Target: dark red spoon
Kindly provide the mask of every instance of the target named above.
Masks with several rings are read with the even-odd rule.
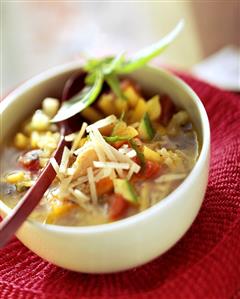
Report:
[[[4,246],[10,239],[31,213],[38,204],[46,191],[49,187],[54,179],[56,175],[55,171],[52,166],[52,165],[49,161],[46,166],[41,173],[38,178],[36,182],[26,193],[21,200],[12,211],[11,213],[6,216],[0,224],[0,248]],[[63,150],[67,143],[64,138],[65,135],[69,134],[79,128],[81,122],[79,119],[79,114],[70,119],[62,122],[57,125],[59,125],[61,137],[57,148],[53,155],[57,162],[60,163],[62,155]],[[68,79],[64,86],[61,101],[65,101],[69,99],[82,89],[84,86],[84,80],[85,74],[82,72],[75,74]]]

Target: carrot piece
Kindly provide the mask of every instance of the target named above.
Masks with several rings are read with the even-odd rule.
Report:
[[[108,125],[99,129],[100,133],[105,136],[110,136],[114,127],[114,124],[109,124],[111,125]]]
[[[97,195],[99,196],[103,195],[107,193],[110,193],[113,189],[113,183],[111,179],[107,177],[106,177],[102,179],[97,182],[96,181],[96,185]]]
[[[128,208],[129,204],[122,196],[118,194],[113,194],[110,199],[111,201],[109,208],[109,219],[112,220],[117,220],[123,217],[125,214]]]

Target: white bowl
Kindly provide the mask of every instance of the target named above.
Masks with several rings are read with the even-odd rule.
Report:
[[[16,234],[19,240],[26,246],[42,258],[54,264],[70,270],[89,273],[105,273],[121,271],[142,265],[158,257],[174,245],[184,234],[188,230],[195,218],[202,204],[208,180],[210,144],[210,132],[208,118],[202,103],[192,89],[181,80],[166,71],[151,67],[145,67],[130,76],[135,79],[145,88],[157,93],[167,93],[175,103],[188,111],[198,132],[201,145],[201,151],[197,162],[190,174],[177,189],[157,204],[143,212],[123,220],[113,223],[87,227],[67,227],[51,225],[46,225],[30,220],[25,221]],[[64,82],[75,71],[82,66],[75,62],[70,64],[58,67],[45,72],[33,78],[12,92],[0,105],[0,113],[2,120],[2,127],[0,141],[5,139],[27,115],[36,108],[44,97],[51,96],[60,96]],[[0,201],[0,209],[3,216],[12,211]]]

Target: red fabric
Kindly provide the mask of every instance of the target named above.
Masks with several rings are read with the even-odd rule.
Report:
[[[69,299],[77,298],[108,299],[112,298],[151,299],[159,298],[170,299],[206,298],[227,299],[240,299],[240,161],[240,96],[232,93],[222,91],[188,76],[182,75],[180,76],[197,92],[204,104],[210,119],[212,136],[212,149],[210,177],[206,196],[201,210],[196,220],[190,229],[178,244],[161,257],[146,265],[136,269],[122,273],[109,275],[90,275],[71,272],[49,264],[31,252],[15,239],[0,253],[0,298],[22,299],[43,298],[52,299],[56,298]]]

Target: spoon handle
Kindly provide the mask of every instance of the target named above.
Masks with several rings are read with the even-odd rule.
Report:
[[[10,214],[7,215],[0,224],[0,248],[4,246],[10,239],[12,235],[13,235],[34,209],[40,201],[46,191],[51,184],[54,179],[56,175],[55,171],[49,161],[48,163],[41,173],[36,182],[28,191],[21,200],[15,207]],[[64,135],[62,135],[57,148],[54,154],[54,157],[58,163],[60,162],[62,155],[63,150],[65,145],[67,144],[64,138]]]

